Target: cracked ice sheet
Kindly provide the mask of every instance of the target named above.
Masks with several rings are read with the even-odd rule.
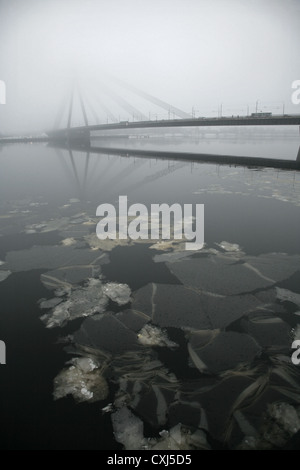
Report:
[[[72,395],[77,402],[82,402],[86,401],[93,402],[103,400],[108,396],[108,386],[106,381],[102,375],[99,364],[94,359],[81,357],[70,360],[71,366],[62,370],[56,377],[54,380],[54,391],[53,393],[55,401],[68,395]]]
[[[259,288],[265,288],[272,285],[273,281],[262,278],[255,272],[231,257],[219,255],[213,256],[189,259],[167,264],[167,266],[174,275],[185,285],[202,291],[206,291],[222,295],[234,295],[252,291]]]
[[[139,311],[130,309],[127,309],[123,311],[116,314],[116,318],[121,321],[124,325],[133,331],[136,332],[140,331],[143,326],[150,321],[150,317]]]
[[[106,313],[104,314],[94,315],[94,316],[85,320],[78,331],[74,335],[74,341],[81,346],[87,346],[96,349],[107,351],[111,353],[120,353],[127,350],[135,350],[143,347],[138,343],[136,334],[128,328],[111,313]]]
[[[240,259],[233,257],[234,252],[228,255],[219,254],[213,256],[180,260],[177,262],[167,263],[167,266],[170,270],[183,284],[197,289],[223,295],[234,295],[252,291],[256,289],[266,288],[289,277],[300,269],[300,256],[291,256],[279,253],[264,254],[257,257],[244,257]]]
[[[149,284],[134,293],[132,308],[139,310],[152,318],[153,323],[163,327],[172,327],[202,329],[223,328],[229,325],[229,324],[263,305],[261,301],[253,295],[249,294],[241,296],[225,297],[221,297],[197,292],[194,290],[181,285]]]
[[[269,314],[265,312],[259,312],[249,315],[248,317],[241,319],[241,327],[245,332],[249,334],[263,347],[273,351],[277,349],[289,349],[291,345],[291,327],[279,317],[274,316],[274,314]]]
[[[64,266],[85,265],[89,265],[103,262],[106,259],[100,256],[104,253],[100,251],[97,252],[86,249],[75,249],[71,246],[55,245],[57,246],[34,246],[27,250],[21,250],[8,252],[6,256],[6,262],[11,271],[27,271],[35,269],[56,269]]]
[[[206,370],[217,374],[228,369],[235,368],[239,363],[250,362],[261,352],[261,349],[255,340],[250,336],[246,334],[234,332],[206,331],[196,331],[189,334],[189,341],[188,348],[191,360],[196,367],[202,372]]]
[[[263,254],[256,257],[249,257],[247,256],[244,258],[245,262],[255,269],[258,270],[261,275],[267,278],[271,278],[275,282],[279,282],[284,280],[288,278],[297,271],[300,270],[300,255],[288,255],[284,253],[269,253],[267,254]]]

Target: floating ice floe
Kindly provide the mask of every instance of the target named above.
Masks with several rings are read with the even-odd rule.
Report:
[[[121,427],[112,421],[117,440],[129,449],[166,449],[185,448],[190,449],[207,448],[206,431],[214,439],[224,443],[230,448],[234,448],[244,439],[256,446],[260,435],[258,431],[263,421],[261,410],[266,408],[268,402],[288,397],[291,403],[300,403],[299,388],[299,378],[288,356],[280,355],[269,357],[267,361],[262,360],[251,365],[251,361],[260,353],[260,348],[250,336],[242,333],[205,330],[201,331],[190,331],[187,335],[194,352],[206,367],[206,371],[219,375],[200,375],[198,380],[181,381],[159,360],[153,348],[143,347],[136,342],[136,334],[124,325],[115,314],[106,313],[86,319],[78,332],[74,334],[74,343],[99,358],[106,354],[110,380],[120,386],[108,411],[125,407],[129,411],[115,415]],[[141,429],[142,422],[149,424],[155,428],[165,429],[157,439],[145,438]],[[120,319],[125,319],[128,312],[128,326],[136,315],[129,310],[120,313]],[[270,317],[263,318],[260,314],[256,319],[268,322]],[[128,437],[129,433],[136,436],[134,442]],[[147,321],[147,316],[141,316],[142,321]],[[278,324],[275,316],[273,324]],[[191,425],[195,432],[190,432]]]
[[[89,234],[90,228],[89,226],[96,223],[85,213],[81,213],[73,215],[54,218],[48,219],[50,220],[45,220],[40,223],[29,224],[25,226],[25,233],[45,233],[49,232],[58,231],[62,237],[68,238],[77,237],[75,238],[83,237]]]
[[[279,300],[286,301],[293,303],[299,307],[300,307],[300,294],[295,293],[289,290],[277,287],[276,286],[277,297]]]
[[[226,241],[222,241],[221,243],[216,243],[216,245],[223,249],[225,251],[231,253],[229,252],[236,253],[241,252],[241,249],[239,245],[234,243],[230,243]]]
[[[268,409],[268,413],[278,424],[282,426],[284,430],[288,432],[291,436],[300,430],[300,408],[298,412],[293,406],[286,403],[279,402],[281,403],[276,403],[269,405]]]
[[[144,430],[143,422],[136,416],[127,408],[123,407],[111,415],[112,422],[114,431],[114,435],[117,442],[121,443],[125,448],[125,450],[137,450],[141,449],[144,444],[145,446],[145,441],[143,432]]]
[[[247,177],[246,179],[239,173],[235,174],[227,174],[223,179],[231,178],[231,181],[237,183],[241,189],[240,191],[234,190],[229,190],[227,185],[223,184],[211,184],[194,192],[194,194],[226,194],[230,194],[240,196],[247,196],[255,194],[255,197],[282,201],[290,203],[296,206],[300,206],[300,201],[299,192],[296,188],[300,186],[298,181],[291,183],[287,177],[286,181],[276,178],[265,169],[260,172],[260,177],[254,180],[251,177],[251,182]]]
[[[85,287],[78,287],[71,290],[68,296],[68,299],[60,303],[49,313],[42,316],[41,319],[46,324],[47,328],[51,328],[64,325],[67,322],[75,319],[81,317],[89,316],[98,313],[104,312],[108,303],[108,299],[103,290],[103,285],[100,279],[89,279]]]
[[[300,324],[297,324],[295,328],[293,330],[293,339],[296,340],[300,340]]]
[[[150,448],[152,450],[210,450],[211,448],[207,441],[206,433],[202,429],[198,429],[192,433],[188,428],[183,427],[181,423],[179,423],[173,427],[169,430],[164,430],[159,433],[161,438],[158,442],[153,444]]]
[[[117,246],[125,246],[131,243],[130,242],[129,240],[118,239],[118,238],[114,240],[109,239],[101,240],[97,237],[96,233],[91,233],[93,234],[88,234],[84,236],[84,239],[89,246],[92,250],[97,250],[110,251],[116,247]]]
[[[54,298],[46,300],[41,299],[41,300],[39,303],[39,307],[42,309],[47,309],[56,307],[58,304],[62,302],[62,299],[60,298],[54,297]]]
[[[28,204],[30,205],[28,206],[34,207],[38,207],[48,205],[48,202],[32,202]]]
[[[104,413],[108,413],[112,412],[114,408],[112,403],[109,403],[109,404],[104,407],[103,407],[101,411]]]
[[[70,238],[66,238],[61,241],[61,244],[65,246],[71,246],[76,244],[77,243],[75,239],[76,238],[71,237]]]
[[[25,233],[45,233],[64,229],[69,223],[69,218],[67,217],[60,217],[62,218],[49,219],[51,220],[41,222],[41,223],[30,224],[25,226]]]
[[[185,244],[187,240],[183,239],[173,239],[169,240],[145,238],[139,238],[134,240],[129,237],[125,239],[120,239],[118,231],[116,233],[116,239],[111,239],[107,238],[103,240],[99,239],[94,231],[93,233],[87,233],[84,237],[84,239],[91,249],[96,250],[100,249],[104,251],[110,251],[118,246],[125,246],[137,244],[150,244],[149,248],[154,250],[168,252],[177,253],[186,252],[185,248]],[[126,223],[131,220],[131,221],[136,217],[129,217],[122,223]],[[146,220],[150,227],[151,221],[147,218]],[[121,222],[121,220],[117,218],[117,224]],[[97,225],[97,220],[95,220],[94,224]],[[171,230],[171,239],[173,235]],[[191,255],[191,252],[187,253]]]
[[[160,346],[164,347],[175,348],[179,346],[169,339],[166,332],[164,332],[158,327],[152,325],[146,324],[140,331],[138,334],[138,340],[142,345],[147,346]]]
[[[71,360],[71,366],[61,371],[54,380],[54,399],[57,400],[71,394],[77,402],[82,402],[86,401],[93,402],[103,400],[108,396],[108,386],[106,381],[102,374],[100,366],[95,360],[87,357],[77,358]]]
[[[54,307],[52,311],[40,317],[46,324],[47,328],[52,328],[56,326],[62,326],[67,322],[76,318],[91,316],[96,313],[100,313],[104,312],[110,299],[120,305],[126,305],[130,300],[131,291],[127,284],[123,284],[109,283],[105,284],[99,279],[92,279],[87,280],[85,287],[72,287],[61,279],[60,287],[66,287],[61,293],[57,293],[58,297],[64,295],[68,295],[66,300],[59,299],[55,300],[55,298],[41,303],[41,308],[49,308]],[[60,284],[57,281],[58,277],[51,277],[49,273],[43,277],[51,281],[51,279],[55,281],[53,288]],[[71,276],[76,275],[76,271],[70,271]],[[74,281],[78,281],[77,277]]]
[[[300,406],[296,407],[286,402],[279,401],[268,405],[265,413],[264,414],[264,419],[255,437],[246,436],[237,448],[246,450],[250,449],[255,450],[274,449],[283,448],[300,429]]]
[[[131,300],[131,291],[128,285],[127,284],[123,284],[110,282],[110,283],[105,284],[103,288],[104,290],[104,294],[113,301],[120,305],[120,306],[125,305]]]
[[[11,272],[12,271],[7,270],[9,271],[4,271],[0,270],[0,282],[4,281],[5,280],[10,276]]]
[[[188,241],[184,239],[185,240],[161,240],[153,244],[148,248],[153,249],[154,249],[158,251],[170,251],[175,252],[179,251],[180,252],[185,250],[185,243]],[[149,240],[152,241],[154,240]]]
[[[148,438],[144,437],[144,427],[143,422],[126,407],[122,407],[122,408],[113,413],[111,417],[114,431],[115,439],[124,446],[125,450],[185,450],[210,449],[205,433],[201,430],[197,430],[193,432],[183,427],[180,422],[169,430],[164,430],[159,433],[160,437],[156,438]]]

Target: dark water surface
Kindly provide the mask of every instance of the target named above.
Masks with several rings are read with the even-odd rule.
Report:
[[[4,449],[108,449],[169,448],[173,449],[228,448],[278,448],[287,446],[300,433],[300,367],[291,363],[292,341],[300,338],[300,216],[300,172],[224,166],[209,164],[89,154],[55,149],[40,144],[7,146],[0,149],[0,339],[6,343],[7,364],[0,366],[0,404],[1,424],[0,447]],[[149,207],[155,203],[205,204],[205,248],[198,252],[185,252],[183,244],[154,245],[153,241],[102,242],[96,238],[97,206],[103,203],[118,204],[119,195],[128,195],[128,204],[141,203]],[[284,146],[284,140],[277,145],[276,156],[291,158],[299,143]],[[269,141],[255,147],[254,156],[265,156],[275,144]],[[122,289],[117,300],[112,282],[130,287],[130,299]],[[53,325],[55,302],[68,317],[57,316]],[[52,305],[42,309],[41,299],[55,299]],[[133,438],[124,437],[126,429]]]

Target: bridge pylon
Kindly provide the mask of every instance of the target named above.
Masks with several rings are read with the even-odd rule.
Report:
[[[58,123],[60,123],[64,110],[65,109],[61,108],[59,114],[56,118],[55,127],[52,131],[48,131],[47,134],[51,142],[68,146],[82,147],[86,148],[90,146],[90,131],[88,127],[89,125],[86,110],[85,104],[78,84],[74,82],[71,90],[68,108],[67,127],[63,129],[58,129]],[[71,125],[72,123],[74,99],[76,92],[79,98],[80,105],[84,121],[85,126],[78,128],[72,128]]]

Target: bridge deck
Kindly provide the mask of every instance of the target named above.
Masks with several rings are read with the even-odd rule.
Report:
[[[72,127],[71,130],[88,129],[91,131],[106,130],[148,128],[177,127],[197,127],[220,126],[253,126],[286,125],[300,125],[300,115],[278,115],[280,116],[260,117],[252,117],[248,116],[244,117],[230,117],[208,118],[175,119],[174,120],[138,121],[134,122],[126,121],[122,121],[118,123],[105,124],[85,126]]]

